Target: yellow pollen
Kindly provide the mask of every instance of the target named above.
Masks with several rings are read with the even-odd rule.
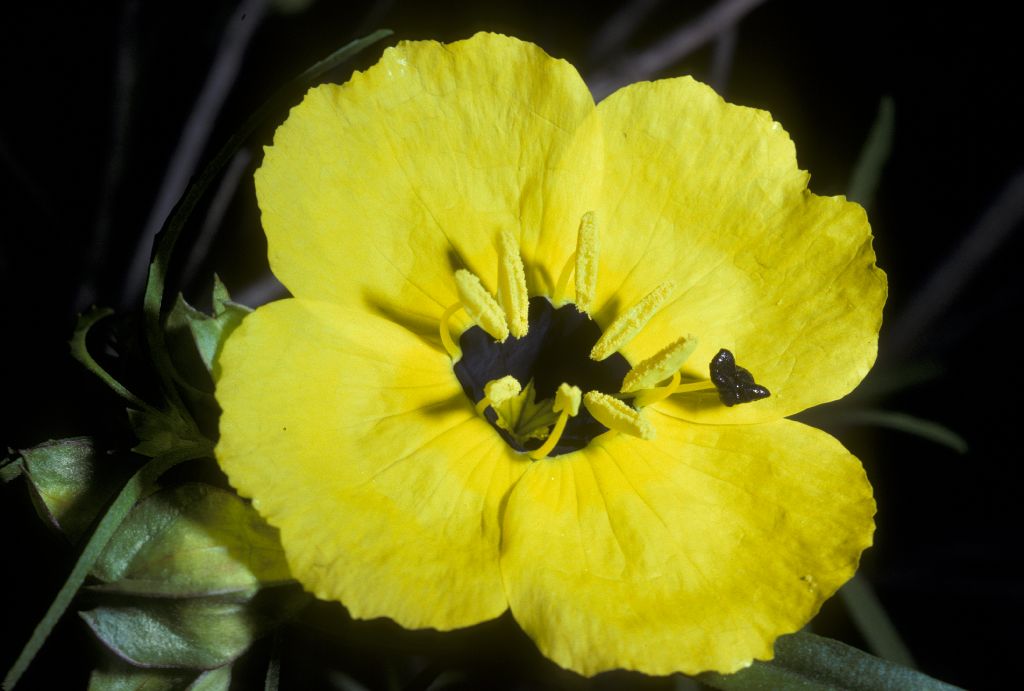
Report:
[[[488,406],[496,406],[520,394],[522,390],[520,382],[511,375],[506,376],[489,382],[484,386],[484,396],[476,405],[477,411],[482,415]]]
[[[506,315],[509,331],[513,337],[522,338],[528,334],[528,318],[529,298],[524,267],[517,240],[509,231],[503,231],[500,237],[500,255],[498,289],[498,300]]]
[[[691,334],[676,340],[651,357],[646,359],[632,368],[623,381],[621,392],[628,393],[652,388],[665,379],[671,376],[679,370],[697,346],[697,339]]]
[[[576,298],[575,302],[578,312],[589,312],[596,297],[598,270],[599,248],[599,238],[595,215],[594,211],[589,211],[582,216],[578,232],[577,247],[575,254],[575,282]]]
[[[473,321],[499,342],[504,342],[509,334],[509,330],[504,312],[494,298],[482,284],[477,276],[465,269],[460,269],[455,272],[455,280],[457,289],[462,306]]]
[[[647,323],[661,308],[675,290],[675,282],[670,280],[659,285],[627,311],[616,318],[595,344],[590,354],[590,358],[596,361],[601,361],[618,351],[634,338]]]
[[[545,457],[554,449],[564,432],[568,419],[578,414],[581,397],[581,392],[579,388],[562,382],[555,394],[555,401],[552,407],[555,412],[560,412],[560,415],[548,437],[542,445],[528,454],[532,460],[539,460]]]
[[[641,413],[615,398],[606,394],[596,391],[590,391],[585,394],[583,401],[587,409],[595,419],[607,428],[646,440],[655,439],[655,429]]]

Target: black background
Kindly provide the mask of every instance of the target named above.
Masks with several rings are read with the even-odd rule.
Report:
[[[893,97],[896,117],[894,149],[871,213],[879,264],[889,273],[890,293],[874,386],[923,367],[934,373],[922,382],[859,405],[901,411],[940,422],[964,436],[970,446],[966,455],[895,431],[841,423],[843,408],[816,412],[811,419],[832,431],[864,460],[880,503],[876,544],[865,556],[865,571],[925,673],[968,688],[1002,688],[1015,673],[1023,599],[1018,525],[1022,482],[1020,444],[1021,346],[1012,332],[1020,317],[1021,204],[1001,217],[1007,232],[977,257],[959,249],[1023,168],[1020,31],[998,2],[934,6],[879,2],[831,3],[766,1],[740,22],[729,79],[716,85],[735,103],[767,109],[790,131],[815,193],[841,194],[883,96]],[[3,212],[0,251],[4,329],[3,445],[17,450],[51,438],[102,431],[116,436],[118,401],[71,360],[66,347],[77,313],[93,302],[126,310],[140,306],[140,295],[124,289],[125,275],[172,153],[236,5],[228,3],[121,3],[23,3],[5,8],[2,21],[3,105],[0,109],[0,190]],[[393,28],[397,38],[454,40],[486,28],[535,42],[576,65],[586,77],[598,67],[588,57],[595,35],[619,5],[599,2],[401,2],[366,4],[321,0],[302,12],[248,17],[258,24],[208,140],[207,158],[276,87],[345,42],[378,27]],[[35,519],[20,481],[0,489],[4,534],[1,668],[7,668],[72,565],[72,552]],[[211,249],[184,291],[200,305],[216,270],[237,296],[265,271],[264,250],[251,183],[251,161]],[[70,616],[26,680],[26,689],[66,677],[73,687],[84,686],[93,643]],[[926,328],[896,337],[914,303],[934,295],[928,279],[946,263],[964,280]],[[639,48],[703,13],[711,3],[662,3],[624,48]],[[709,44],[653,77],[687,74],[710,80],[713,50]],[[380,54],[376,46],[349,66],[366,67]],[[269,141],[272,125],[258,131],[252,150]]]

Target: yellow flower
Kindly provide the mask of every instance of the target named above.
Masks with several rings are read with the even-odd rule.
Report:
[[[255,180],[273,270],[296,297],[262,307],[247,318],[222,350],[217,394],[224,411],[217,455],[230,480],[280,532],[292,572],[319,598],[341,601],[356,618],[390,617],[407,628],[454,629],[511,613],[547,657],[585,675],[620,667],[651,673],[733,671],[771,655],[775,638],[800,628],[854,571],[873,534],[874,500],[860,463],[831,436],[784,417],[848,393],[873,363],[886,285],[875,259],[865,212],[843,198],[812,195],[786,132],[765,112],[731,105],[689,77],[633,84],[596,105],[575,68],[530,44],[490,33],[452,44],[403,42],[345,85],[313,88],[278,131]]]

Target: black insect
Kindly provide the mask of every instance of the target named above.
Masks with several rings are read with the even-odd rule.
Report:
[[[709,364],[710,378],[717,390],[723,404],[730,407],[737,404],[750,402],[766,398],[771,395],[768,389],[756,383],[751,373],[743,367],[738,366],[732,353],[726,349],[720,349]]]

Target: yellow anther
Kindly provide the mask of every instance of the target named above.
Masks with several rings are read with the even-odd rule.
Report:
[[[697,340],[694,336],[689,335],[680,338],[671,343],[656,354],[633,367],[623,380],[621,392],[628,393],[655,387],[658,383],[678,372],[681,367],[696,348]]]
[[[594,346],[590,354],[590,358],[596,361],[601,361],[618,351],[637,335],[653,316],[659,311],[675,290],[675,282],[670,280],[662,283],[624,313],[617,317],[602,335]]]
[[[589,312],[596,297],[598,272],[599,246],[599,238],[595,215],[594,211],[588,211],[582,217],[578,231],[577,246],[575,256],[575,273],[576,307],[581,312]]]
[[[440,335],[442,343],[452,360],[457,362],[462,356],[461,350],[455,343],[452,338],[450,331],[449,322],[452,316],[462,308],[462,304],[457,302],[445,310],[440,319]]]
[[[484,287],[477,276],[465,269],[460,269],[455,272],[455,280],[457,289],[462,306],[473,321],[499,342],[504,342],[509,335],[509,331],[504,312],[494,298]]]
[[[526,336],[528,331],[528,320],[529,298],[525,275],[525,271],[517,240],[509,231],[503,231],[500,237],[500,255],[498,289],[498,301],[505,313],[509,330],[512,336],[519,338]]]
[[[545,457],[554,449],[564,432],[568,419],[578,414],[581,397],[581,389],[563,382],[556,392],[553,410],[561,413],[548,437],[542,445],[528,454],[533,460],[539,460]]]
[[[499,404],[507,400],[520,394],[522,390],[520,382],[514,377],[509,374],[499,379],[493,380],[487,383],[484,388],[485,396],[495,404]]]
[[[476,405],[477,412],[482,414],[488,406],[496,406],[520,394],[522,390],[520,382],[511,375],[507,375],[504,377],[489,381],[484,387],[484,396]]]
[[[596,420],[609,429],[647,440],[655,438],[655,431],[653,427],[640,412],[634,409],[623,402],[606,394],[596,391],[590,391],[585,394],[583,401],[586,408]]]
[[[577,416],[582,398],[582,391],[577,387],[566,383],[562,383],[557,390],[555,394],[555,400],[553,406],[553,411],[558,412],[568,410],[570,416]]]

